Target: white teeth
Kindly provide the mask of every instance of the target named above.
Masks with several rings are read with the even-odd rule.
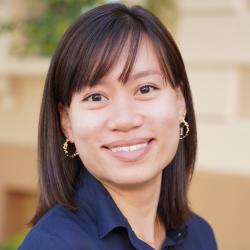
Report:
[[[134,151],[139,149],[144,148],[147,146],[147,143],[143,143],[145,144],[138,144],[130,146],[122,147],[112,148],[111,151],[116,153],[117,152],[123,152]]]

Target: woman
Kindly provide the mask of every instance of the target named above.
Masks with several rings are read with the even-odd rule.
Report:
[[[59,249],[90,250],[174,249],[179,250],[208,250],[217,249],[212,229],[206,221],[192,212],[188,205],[187,191],[194,167],[196,148],[196,126],[191,94],[182,58],[174,41],[169,33],[156,17],[141,7],[127,7],[121,4],[107,4],[91,10],[80,17],[68,30],[63,37],[52,59],[45,86],[41,110],[39,132],[39,162],[40,196],[39,205],[33,221],[33,227],[21,246],[21,250]]]

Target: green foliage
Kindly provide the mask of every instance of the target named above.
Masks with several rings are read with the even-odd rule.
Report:
[[[18,249],[18,248],[22,242],[27,232],[22,232],[24,233],[21,233],[7,240],[0,245],[0,250],[14,250]]]
[[[104,2],[103,0],[31,0],[27,2],[29,3],[28,8],[30,15],[24,20],[18,20],[14,23],[10,23],[2,26],[0,30],[1,31],[17,30],[21,34],[25,41],[22,40],[14,43],[15,51],[22,55],[29,55],[50,56],[54,50],[56,45],[63,34],[68,27],[84,10]]]
[[[27,37],[28,45],[27,43],[26,52],[28,54],[39,54],[45,56],[50,56],[59,40],[65,31],[68,27],[85,9],[95,5],[102,1],[94,0],[39,0],[42,1],[45,6],[45,10],[41,15],[23,23],[24,32]]]

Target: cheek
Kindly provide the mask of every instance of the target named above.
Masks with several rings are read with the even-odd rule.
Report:
[[[176,144],[178,142],[179,138],[179,122],[176,113],[173,113],[170,109],[168,113],[165,109],[165,112],[159,113],[161,112],[157,112],[159,116],[158,115],[158,119],[156,119],[158,122],[157,127],[158,125],[158,130],[160,134],[160,136],[168,142],[168,144],[172,143]]]
[[[103,132],[103,116],[90,114],[87,112],[80,115],[75,115],[73,120],[72,127],[73,136],[77,152],[78,152],[81,159],[84,165],[88,168],[90,172],[95,171],[96,167],[101,165],[100,159],[97,157],[98,153],[98,149],[101,144],[101,140]]]
[[[166,96],[162,96],[164,97],[162,98],[148,107],[146,116],[150,117],[151,121],[155,121],[158,125],[161,128],[166,132],[175,132],[172,130],[176,130],[179,126],[178,114],[177,105],[173,97]]]
[[[164,117],[166,118],[162,120],[161,131],[161,135],[162,139],[161,144],[161,151],[165,156],[163,165],[167,166],[172,160],[176,154],[179,142],[179,122],[176,116],[176,114],[170,114]]]
[[[150,116],[151,122],[155,126],[151,127],[155,130],[159,145],[159,155],[156,156],[163,161],[160,163],[164,166],[168,165],[171,161],[176,153],[179,142],[179,123],[177,107],[174,102],[168,102],[164,101],[154,109]]]
[[[72,130],[75,143],[76,142],[80,142],[82,143],[87,142],[90,140],[96,140],[94,139],[100,137],[100,133],[103,127],[103,116],[90,114],[87,111],[86,113],[76,114],[73,117],[71,127],[72,125]]]

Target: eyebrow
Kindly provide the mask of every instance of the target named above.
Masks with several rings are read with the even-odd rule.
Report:
[[[162,76],[162,75],[159,71],[153,70],[142,70],[144,71],[140,71],[134,74],[129,77],[131,79],[136,79],[151,75],[158,75]]]

